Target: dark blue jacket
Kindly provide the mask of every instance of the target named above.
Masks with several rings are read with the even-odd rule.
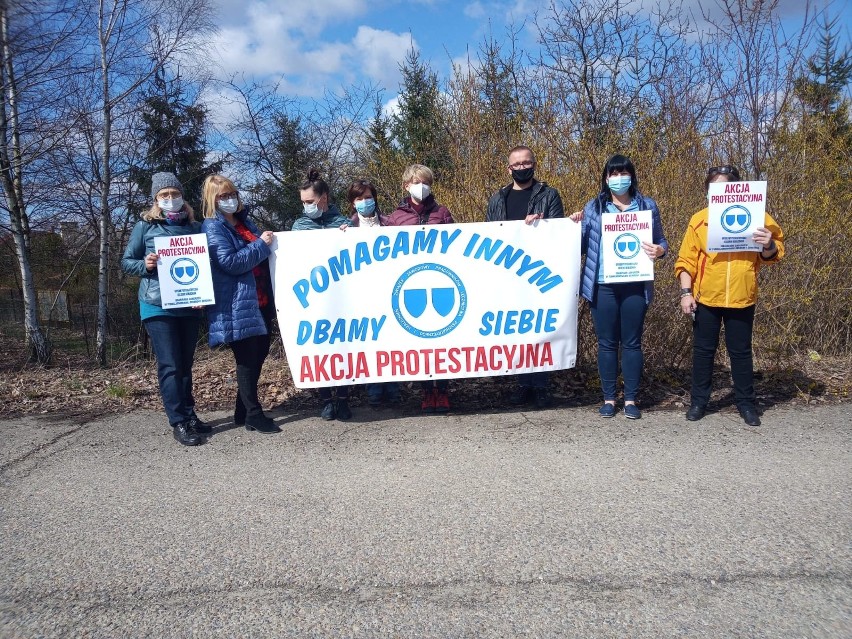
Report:
[[[212,270],[215,304],[206,308],[209,324],[209,346],[216,346],[267,333],[266,325],[258,304],[257,292],[253,269],[269,258],[271,250],[260,238],[260,230],[246,217],[245,209],[234,216],[259,238],[248,244],[218,211],[213,218],[205,218],[202,227],[207,236]]]
[[[586,255],[580,286],[580,294],[584,299],[593,302],[597,284],[601,237],[602,231],[602,215],[605,211],[609,197],[609,193],[602,193],[585,205],[582,223],[582,233],[581,252]],[[665,251],[663,258],[668,252],[668,243],[663,232],[660,214],[657,204],[653,199],[637,192],[635,196],[639,210],[652,210],[652,233],[653,243],[661,245]],[[644,281],[646,305],[650,303],[653,298],[653,280]]]

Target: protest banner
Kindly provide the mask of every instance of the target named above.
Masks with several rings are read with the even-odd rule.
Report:
[[[603,281],[607,283],[654,280],[654,267],[653,262],[642,249],[641,242],[653,243],[652,212],[648,210],[606,214],[602,218],[601,252],[603,267]]]
[[[270,262],[279,326],[296,387],[305,388],[354,383],[476,377],[558,370],[575,366],[577,339],[577,311],[580,268],[580,225],[567,219],[541,220],[530,226],[517,222],[369,228],[276,233]]]
[[[154,237],[155,249],[159,259],[157,265],[162,304],[162,308],[177,308],[208,305],[215,303],[206,233],[190,235]]]
[[[752,240],[753,232],[765,224],[765,215],[767,183],[762,180],[752,182],[720,182],[710,183],[708,187],[709,208],[708,215],[707,252],[761,251],[762,247]]]

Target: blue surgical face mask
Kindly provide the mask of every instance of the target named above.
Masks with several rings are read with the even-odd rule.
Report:
[[[607,184],[611,192],[616,195],[622,195],[628,191],[632,183],[632,179],[630,175],[620,175],[618,176],[612,176],[607,179]]]
[[[374,199],[370,198],[354,202],[354,206],[356,211],[361,215],[365,217],[371,216],[375,214],[376,203]]]
[[[316,203],[309,204],[304,204],[304,213],[308,218],[313,219],[319,219],[322,215],[322,211],[320,211]]]
[[[223,199],[218,201],[217,206],[219,210],[223,213],[228,214],[234,214],[239,207],[239,200],[236,198],[229,198],[227,199]]]

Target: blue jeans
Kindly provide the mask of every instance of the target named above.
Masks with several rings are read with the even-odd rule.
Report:
[[[384,395],[388,401],[398,401],[400,396],[399,382],[386,382],[382,383],[371,383],[366,385],[369,401],[374,402],[379,402],[384,394]]]
[[[191,418],[194,414],[195,402],[192,393],[192,366],[199,333],[200,315],[190,316],[156,316],[144,320],[144,324],[149,335],[156,358],[160,394],[170,424],[174,426]]]
[[[645,316],[647,309],[643,281],[617,284],[598,284],[594,300],[590,307],[598,342],[598,365],[604,400],[615,400],[617,395],[618,359],[620,346],[625,401],[635,401],[643,367],[643,356],[641,348],[641,341]]]
[[[755,395],[753,383],[753,366],[752,339],[755,305],[741,308],[710,307],[699,303],[695,313],[695,321],[693,325],[693,355],[691,405],[706,407],[709,401],[712,387],[712,373],[715,356],[718,346],[722,323],[724,322],[726,347],[728,352],[734,389],[736,404],[740,410],[755,409]]]
[[[549,373],[546,371],[542,372],[536,372],[517,375],[517,380],[520,387],[533,389],[543,389],[547,388],[549,379]]]

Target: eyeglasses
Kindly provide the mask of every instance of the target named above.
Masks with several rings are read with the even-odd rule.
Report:
[[[238,196],[238,192],[234,191],[226,193],[221,193],[217,195],[217,199],[228,199],[237,198]]]
[[[532,160],[526,160],[524,161],[518,162],[509,165],[509,169],[517,169],[530,168],[536,163]]]

